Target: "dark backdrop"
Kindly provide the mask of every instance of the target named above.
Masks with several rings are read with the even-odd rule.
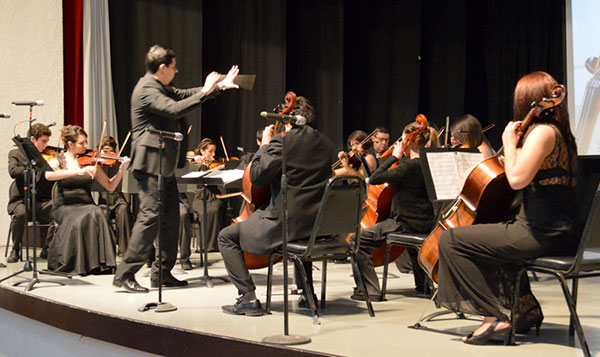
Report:
[[[428,0],[355,2],[338,0],[321,1],[249,0],[137,0],[123,1],[113,0],[109,2],[113,77],[120,141],[130,128],[130,93],[144,71],[143,56],[152,44],[161,44],[176,50],[179,70],[174,85],[184,88],[201,85],[206,75],[213,69],[225,74],[232,64],[239,64],[242,73],[257,75],[253,91],[230,91],[204,104],[202,110],[189,115],[185,120],[193,126],[187,146],[191,148],[203,137],[219,138],[223,136],[230,155],[237,155],[236,147],[240,146],[253,151],[255,130],[268,124],[257,114],[282,102],[286,91],[291,90],[310,99],[317,112],[316,127],[330,137],[341,150],[347,135],[356,128],[369,132],[380,125],[391,128],[393,140],[400,135],[403,127],[422,112],[433,124],[443,125],[446,115],[452,119],[465,113],[472,113],[485,125],[492,123],[498,125],[487,133],[496,148],[500,145],[502,129],[512,117],[512,91],[519,77],[535,70],[546,71],[565,84],[564,2],[537,0]]]

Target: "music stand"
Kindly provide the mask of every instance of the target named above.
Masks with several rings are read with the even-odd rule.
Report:
[[[42,176],[45,171],[53,171],[33,144],[28,138],[22,138],[17,135],[12,140],[27,159],[27,163],[24,173],[24,198],[27,229],[26,242],[27,246],[26,251],[26,261],[23,268],[19,271],[1,279],[0,283],[3,281],[25,272],[32,271],[32,277],[14,283],[13,286],[18,286],[27,282],[28,284],[24,291],[31,291],[35,284],[42,282],[52,283],[60,285],[64,285],[63,283],[55,281],[42,280],[38,278],[37,261],[37,255],[34,247],[33,258],[33,267],[29,259],[29,247],[30,243],[29,238],[29,229],[30,227],[34,241],[37,233],[36,200],[37,191],[36,186],[36,176],[39,172]],[[64,277],[71,279],[71,276],[65,275],[61,273],[46,271],[41,273]],[[29,223],[30,211],[31,213],[31,226]]]
[[[155,312],[167,312],[176,311],[177,307],[167,302],[162,302],[162,273],[163,269],[162,264],[161,237],[162,200],[163,181],[162,168],[164,141],[162,136],[157,134],[159,138],[159,173],[157,181],[158,186],[157,191],[158,196],[157,203],[159,211],[158,210],[157,235],[157,241],[159,262],[158,263],[159,267],[158,278],[158,302],[152,302],[144,304],[142,307],[138,308],[138,311],[143,312],[151,309],[155,309]]]
[[[196,171],[185,175],[177,179],[182,183],[202,185],[203,189],[202,199],[203,203],[202,226],[202,237],[201,242],[204,265],[204,272],[203,276],[193,279],[203,281],[208,288],[212,288],[213,286],[212,279],[218,279],[228,283],[229,281],[226,277],[210,277],[208,270],[208,248],[207,250],[208,228],[206,222],[208,221],[207,212],[208,186],[213,186],[222,185],[234,181],[237,176],[230,181],[226,178],[221,177],[223,173],[218,171],[208,172],[207,171],[201,172]],[[241,175],[239,175],[239,179],[241,179]]]

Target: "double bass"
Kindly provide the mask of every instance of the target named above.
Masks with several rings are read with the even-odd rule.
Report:
[[[439,239],[443,232],[450,228],[481,223],[491,223],[501,221],[507,217],[516,193],[509,185],[504,169],[503,160],[498,154],[484,160],[475,167],[468,176],[458,197],[423,243],[418,255],[418,262],[433,281],[437,283],[439,275],[438,267],[439,257],[439,251],[438,247]],[[519,134],[523,134],[534,119],[538,118],[545,112],[560,105],[566,96],[566,90],[564,86],[558,85],[552,89],[552,99],[544,98],[539,102],[532,103],[532,107],[516,131]]]
[[[361,220],[361,229],[363,229],[385,220],[389,217],[391,208],[391,203],[393,196],[393,188],[387,184],[382,184],[378,185],[369,185],[367,190],[366,211]],[[417,125],[416,129],[404,136],[403,144],[406,147],[416,139],[417,135],[428,128],[426,115],[418,114],[415,119]],[[385,254],[388,244],[384,244],[383,246],[372,252],[373,263],[375,267],[382,266],[385,262]],[[389,263],[398,258],[403,252],[405,248],[400,246],[393,246],[390,252]],[[379,157],[386,158],[391,156],[394,149],[394,145],[402,139],[402,136],[384,152]],[[395,168],[399,164],[396,161],[388,170]]]
[[[240,215],[234,219],[234,224],[245,221],[256,209],[268,205],[271,195],[269,186],[261,188],[252,185],[250,178],[250,164],[248,164],[244,171],[242,179],[242,197],[244,200]],[[244,252],[244,260],[248,269],[260,269],[268,266],[270,257]],[[289,114],[296,106],[296,94],[290,91],[285,94],[285,104],[278,114]],[[275,125],[273,135],[277,135],[281,129],[281,123],[279,120]]]

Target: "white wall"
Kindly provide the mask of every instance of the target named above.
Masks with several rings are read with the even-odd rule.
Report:
[[[11,114],[11,119],[0,119],[0,245],[4,245],[8,230],[9,218],[5,211],[8,200],[8,189],[11,182],[7,169],[8,163],[7,156],[13,145],[11,138],[15,135],[14,127],[16,123],[28,119],[28,107],[15,106],[10,103],[16,100],[45,100],[45,106],[34,107],[33,114],[38,121],[47,124],[56,121],[58,126],[53,127],[53,135],[50,141],[50,145],[58,145],[58,128],[62,127],[64,122],[63,91],[62,0],[0,0],[0,113]],[[27,123],[21,123],[16,128],[16,133],[25,136],[28,127]]]

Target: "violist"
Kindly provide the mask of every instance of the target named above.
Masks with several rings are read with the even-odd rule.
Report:
[[[523,77],[519,80],[514,91],[513,120],[506,127],[502,136],[506,177],[513,190],[522,190],[523,198],[519,212],[515,218],[505,223],[473,225],[449,229],[442,234],[439,241],[439,288],[437,298],[439,304],[454,311],[466,312],[483,316],[483,324],[472,333],[463,337],[462,341],[469,344],[486,344],[494,334],[504,333],[507,338],[510,328],[509,315],[515,272],[514,267],[518,261],[556,253],[564,256],[578,243],[569,238],[575,217],[572,200],[577,162],[577,150],[574,138],[570,131],[568,111],[564,104],[544,113],[529,126],[522,138],[515,133],[534,101],[539,102],[552,96],[552,89],[558,82],[546,72],[534,72]],[[529,306],[526,312],[522,311],[516,328],[526,331],[532,326],[539,328],[543,318],[538,302],[530,295],[533,300],[522,302]]]
[[[387,183],[393,185],[394,195],[392,200],[390,218],[366,228],[361,231],[361,241],[357,261],[362,277],[366,284],[369,296],[372,301],[381,301],[381,291],[379,281],[375,272],[371,250],[376,250],[386,243],[385,234],[392,232],[402,232],[425,233],[430,231],[434,220],[433,208],[428,196],[420,162],[419,149],[427,147],[439,147],[437,130],[432,127],[428,127],[416,135],[416,139],[405,147],[403,140],[395,144],[392,155],[382,161],[376,171],[368,178],[368,183],[373,185]],[[425,275],[416,262],[416,251],[412,252],[411,257],[413,261],[415,281],[417,288],[424,289],[423,284]],[[352,299],[361,301],[365,299],[360,289],[355,286]],[[406,135],[417,128],[417,123],[411,123],[404,128],[402,135]],[[355,281],[358,287],[358,278],[359,271],[353,271]],[[389,168],[398,161],[398,166],[394,168]]]

